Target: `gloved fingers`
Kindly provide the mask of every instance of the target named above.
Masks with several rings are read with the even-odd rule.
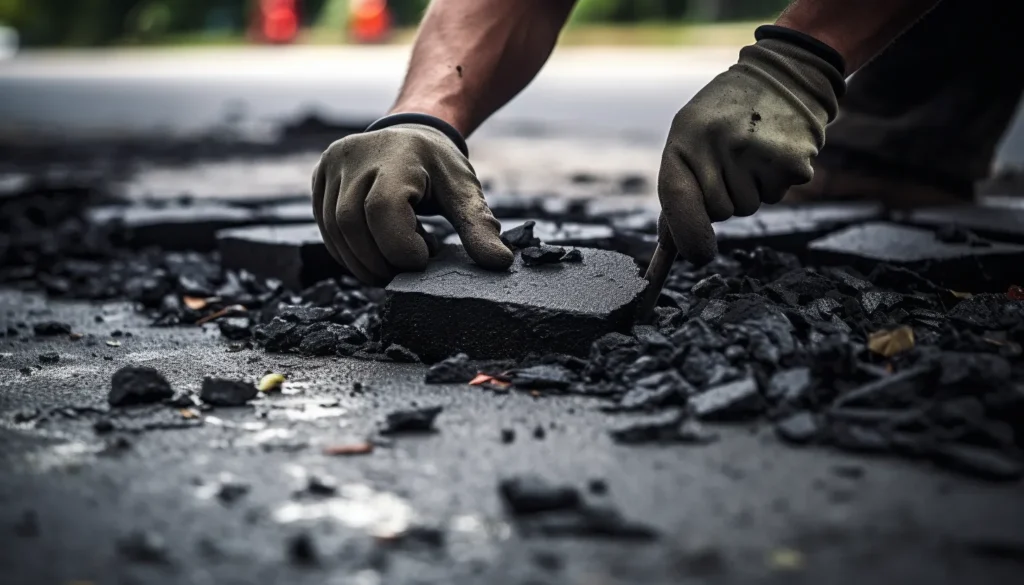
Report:
[[[423,197],[429,183],[425,169],[419,168],[382,170],[378,175],[365,200],[364,206],[366,223],[378,251],[394,271],[420,271],[425,270],[429,256],[428,244],[418,230],[422,230],[413,208]]]
[[[676,175],[686,174],[687,179],[696,181],[698,188],[692,192],[703,195],[703,206],[706,216],[713,222],[723,221],[733,216],[734,208],[724,181],[725,169],[722,162],[721,149],[717,147],[721,139],[714,131],[703,138],[706,143],[698,145],[691,143],[694,137],[690,136],[682,143],[667,147],[663,156],[663,171],[667,163],[676,168]]]
[[[327,185],[325,170],[321,160],[314,169],[312,179],[312,204],[314,216],[326,248],[334,260],[343,266],[346,266],[346,262],[332,242],[325,224],[324,204],[326,195]]]
[[[753,161],[745,160],[745,155],[735,151],[729,156],[725,157],[723,164],[723,181],[733,208],[733,215],[743,217],[753,215],[759,208],[762,200],[760,193],[762,186],[758,184],[758,179],[755,173],[756,167],[750,166]]]
[[[427,247],[429,257],[435,257],[440,251],[443,244],[435,235],[427,231],[422,223],[417,219],[416,231],[423,239]]]
[[[332,256],[345,266],[358,280],[368,284],[378,284],[379,280],[368,270],[354,253],[349,248],[342,233],[342,229],[337,220],[337,205],[341,189],[341,177],[328,180],[321,212],[321,218],[318,222],[324,242]]]
[[[319,223],[322,217],[322,208],[324,196],[324,191],[326,187],[325,175],[322,171],[322,160],[316,164],[313,170],[311,181],[312,205],[315,219]]]
[[[499,238],[500,224],[494,217],[484,200],[480,183],[469,167],[450,169],[434,178],[433,191],[446,193],[445,197],[434,197],[439,201],[445,216],[452,224],[458,234],[467,253],[474,262],[487,270],[504,271],[510,267],[514,259],[513,253]]]
[[[373,277],[373,284],[384,284],[392,278],[394,272],[379,249],[367,223],[366,210],[366,199],[372,186],[379,176],[379,172],[366,172],[353,177],[342,177],[340,192],[335,210],[335,215],[340,235],[350,251]]]
[[[705,207],[706,198],[695,175],[677,151],[673,148],[667,148],[663,155],[658,182],[658,192],[662,207],[662,218],[659,223],[667,226],[681,256],[685,259],[698,266],[706,264],[713,259],[717,251],[717,245],[709,214]]]

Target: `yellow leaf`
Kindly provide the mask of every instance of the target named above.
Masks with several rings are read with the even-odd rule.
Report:
[[[950,289],[949,291],[955,298],[962,299],[969,299],[973,297],[972,293],[954,291]]]
[[[785,548],[781,548],[772,551],[769,556],[768,563],[771,568],[781,570],[798,570],[802,568],[804,564],[804,558],[801,552],[793,549]]]
[[[193,409],[187,408],[178,410],[181,416],[186,419],[194,419],[198,417],[199,413]]]
[[[284,375],[277,373],[271,373],[262,377],[258,385],[259,392],[269,392],[279,390],[285,379]]]
[[[913,348],[915,344],[915,339],[913,331],[910,326],[901,326],[895,329],[879,331],[871,334],[868,340],[868,348],[873,352],[881,355],[885,357],[890,357]]]
[[[112,340],[107,340],[105,344],[111,347],[118,347],[122,346],[120,341]]]

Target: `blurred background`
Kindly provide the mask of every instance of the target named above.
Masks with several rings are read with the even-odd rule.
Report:
[[[15,30],[22,46],[81,46],[265,42],[288,43],[403,42],[409,40],[429,0],[0,0],[0,23]],[[701,27],[707,24],[768,20],[786,5],[785,0],[581,0],[574,14],[572,30],[568,31],[566,41],[603,43],[614,42],[673,44],[727,42],[732,39],[746,39],[749,35],[749,27]]]
[[[0,0],[0,172],[56,161],[88,159],[88,169],[102,164],[119,173],[160,164],[235,159],[203,175],[191,169],[144,191],[199,192],[273,190],[307,193],[309,170],[327,144],[385,114],[401,86],[412,40],[428,0]],[[568,176],[642,176],[650,201],[668,125],[676,111],[709,80],[735,62],[739,48],[752,42],[754,27],[774,20],[787,0],[580,0],[557,50],[536,80],[470,138],[475,166],[482,179],[504,193],[571,192]],[[1019,115],[1004,139],[994,167],[997,173],[1022,167],[1024,160],[1024,122]],[[100,156],[116,146],[116,156]]]

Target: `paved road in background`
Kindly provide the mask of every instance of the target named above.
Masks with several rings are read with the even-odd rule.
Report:
[[[401,83],[409,47],[293,47],[283,48],[247,47],[224,49],[193,49],[78,52],[29,52],[0,63],[0,137],[21,131],[33,134],[47,132],[67,139],[82,136],[202,132],[235,116],[254,126],[295,117],[312,110],[359,124],[380,115],[392,101]],[[479,132],[478,138],[515,135],[594,138],[604,137],[648,144],[662,143],[674,111],[710,79],[735,61],[737,48],[666,49],[570,48],[558,50],[538,79]],[[1024,164],[1024,122],[1019,115],[999,160]]]

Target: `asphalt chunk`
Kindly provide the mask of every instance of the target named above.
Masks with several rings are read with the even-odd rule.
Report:
[[[206,377],[202,382],[200,397],[205,403],[215,406],[242,406],[257,396],[258,391],[255,385],[250,382],[220,378]]]
[[[434,406],[415,409],[395,411],[388,413],[380,429],[382,435],[429,433],[435,432],[435,420],[444,408],[440,406]]]
[[[55,321],[46,321],[44,322],[39,322],[32,325],[33,331],[36,336],[52,336],[70,334],[72,330],[71,324]]]
[[[553,484],[536,475],[525,475],[517,477],[505,479],[499,483],[499,492],[508,510],[515,516],[531,515],[560,510],[578,509],[583,504],[578,490],[570,486],[558,485]]]
[[[760,414],[766,408],[755,379],[749,377],[733,382],[717,386],[695,395],[690,399],[690,404],[696,417],[703,420],[729,421],[750,419]]]
[[[425,377],[425,383],[430,384],[461,383],[468,383],[477,375],[478,371],[477,366],[471,362],[468,356],[464,352],[442,360],[432,365],[429,369]]]
[[[524,266],[538,266],[546,264],[553,264],[561,262],[566,253],[564,248],[543,244],[540,246],[527,248],[522,250],[521,256]]]
[[[582,263],[562,263],[547,269],[524,269],[519,254],[510,271],[503,273],[489,272],[473,264],[460,247],[446,247],[423,273],[399,274],[387,288],[383,314],[382,336],[384,344],[399,343],[430,363],[461,352],[476,359],[525,357],[528,353],[586,355],[592,341],[611,331],[627,331],[632,327],[635,310],[646,284],[632,260],[617,253],[598,250],[584,250],[586,261]]]
[[[512,250],[516,250],[539,246],[541,242],[534,234],[534,228],[537,222],[533,220],[529,220],[517,226],[502,232],[500,236],[501,241]]]
[[[170,385],[160,372],[153,368],[142,366],[126,366],[114,373],[111,380],[111,389],[108,395],[108,403],[113,406],[124,406],[159,402],[172,398],[173,391]]]
[[[385,355],[392,360],[399,363],[420,363],[421,361],[417,355],[407,348],[398,344],[390,344],[385,350]]]

